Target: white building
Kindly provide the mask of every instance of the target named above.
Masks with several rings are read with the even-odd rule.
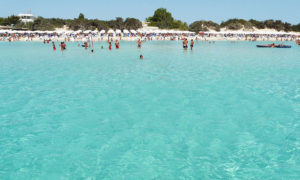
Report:
[[[21,18],[20,19],[23,23],[27,23],[34,22],[35,18],[33,14],[20,14],[17,16]]]

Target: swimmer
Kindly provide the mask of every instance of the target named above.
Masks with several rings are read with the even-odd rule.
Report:
[[[63,42],[61,42],[60,47],[61,47],[61,51],[67,50],[66,49],[66,44]]]
[[[140,55],[140,59],[143,60],[143,55]]]
[[[101,46],[101,49],[104,49],[104,46]]]

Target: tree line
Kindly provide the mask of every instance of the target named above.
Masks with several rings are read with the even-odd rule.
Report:
[[[278,31],[283,31],[288,32],[293,31],[300,32],[300,23],[297,25],[293,25],[287,22],[283,22],[280,20],[271,20],[259,21],[252,19],[248,20],[240,19],[230,19],[228,20],[223,22],[219,24],[211,21],[198,21],[194,22],[189,26],[189,30],[195,32],[206,31],[209,29],[215,30],[216,31],[220,31],[221,28],[225,28],[229,30],[241,30],[239,29],[253,30],[254,28],[259,29],[266,29],[264,28],[274,29]]]
[[[217,31],[221,31],[221,28],[225,28],[229,30],[238,30],[242,29],[251,30],[255,28],[260,29],[268,28],[286,32],[293,31],[300,32],[300,23],[296,25],[293,25],[287,22],[283,22],[280,20],[271,20],[259,21],[252,19],[248,20],[240,19],[230,19],[219,24],[215,22],[211,21],[207,21],[203,20],[194,22],[189,25],[185,22],[180,21],[173,18],[171,13],[164,8],[160,8],[155,11],[153,16],[147,18],[146,20],[149,24],[149,26],[154,26],[158,27],[162,29],[169,29],[188,30],[197,33],[201,31],[207,31],[210,29]],[[25,24],[21,22],[18,16],[10,16],[6,18],[0,18],[0,25],[7,26],[12,26],[16,29],[44,30],[55,30],[56,28],[60,28],[67,27],[72,30],[92,30],[99,29],[97,30],[120,29],[120,30],[127,29],[137,29],[142,27],[142,24],[140,20],[133,18],[128,18],[124,19],[120,17],[115,18],[117,19],[107,21],[95,19],[87,19],[83,14],[81,14],[77,17],[79,18],[71,19],[49,18],[37,17],[33,23],[29,23]]]
[[[45,31],[46,30],[52,31],[56,29],[57,28],[62,28],[66,26],[67,27],[72,30],[92,30],[99,29],[97,30],[119,29],[121,30],[126,29],[137,29],[142,27],[142,24],[140,20],[133,18],[126,18],[124,21],[122,17],[118,17],[114,20],[104,21],[105,20],[91,19],[86,19],[82,13],[81,13],[78,18],[72,19],[49,18],[38,17],[31,23],[26,23],[26,24],[21,22],[19,17],[17,16],[10,16],[6,18],[0,18],[0,25],[7,26],[13,26],[13,28],[18,29],[41,30]]]

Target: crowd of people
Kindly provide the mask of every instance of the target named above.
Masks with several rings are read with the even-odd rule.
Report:
[[[121,40],[135,41],[138,39],[163,40],[181,40],[183,36],[189,39],[200,40],[209,40],[213,41],[222,40],[227,40],[260,41],[295,41],[299,35],[292,33],[283,33],[279,32],[267,33],[233,32],[200,32],[199,34],[191,33],[192,32],[186,33],[130,33],[126,34],[122,33],[117,34],[115,33],[91,33],[93,32],[86,33],[80,32],[76,33],[66,32],[53,32],[31,31],[27,32],[25,31],[21,33],[17,31],[9,31],[5,32],[0,32],[0,41],[39,41],[43,40],[60,41],[80,41],[84,42],[91,35],[95,41],[105,41],[111,38]]]

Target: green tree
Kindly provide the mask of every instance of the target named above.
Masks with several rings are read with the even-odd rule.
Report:
[[[149,25],[152,26],[156,26],[160,28],[171,29],[176,29],[187,30],[188,28],[188,27],[187,23],[183,23],[183,22],[179,20],[175,20],[172,16],[173,15],[164,8],[160,8],[155,11],[153,16],[146,19],[147,22],[149,22]]]
[[[259,29],[264,29],[265,28],[265,24],[263,22],[251,19],[248,21],[255,27]]]
[[[292,31],[300,32],[300,23],[296,25],[294,25],[291,27]]]
[[[133,18],[126,18],[125,22],[124,20],[124,25],[126,29],[130,30],[131,29],[137,29],[142,27],[142,23],[137,19]]]
[[[196,21],[191,24],[190,23],[189,30],[193,32],[198,33],[201,31],[208,31],[206,30],[210,29],[217,31],[220,31],[220,27],[219,24],[216,23],[211,21],[206,21],[202,20],[200,21]]]
[[[85,18],[84,14],[80,13],[78,19],[80,20],[84,20]]]
[[[151,23],[148,25],[152,26],[156,26],[160,28],[168,28],[166,29],[172,28],[174,20],[170,12],[169,12],[164,8],[160,8],[155,11],[153,16],[148,18],[148,21]]]
[[[18,16],[12,15],[13,16],[9,16],[8,18],[3,19],[1,25],[7,26],[12,25],[18,25],[16,24],[20,23],[20,18]]]

